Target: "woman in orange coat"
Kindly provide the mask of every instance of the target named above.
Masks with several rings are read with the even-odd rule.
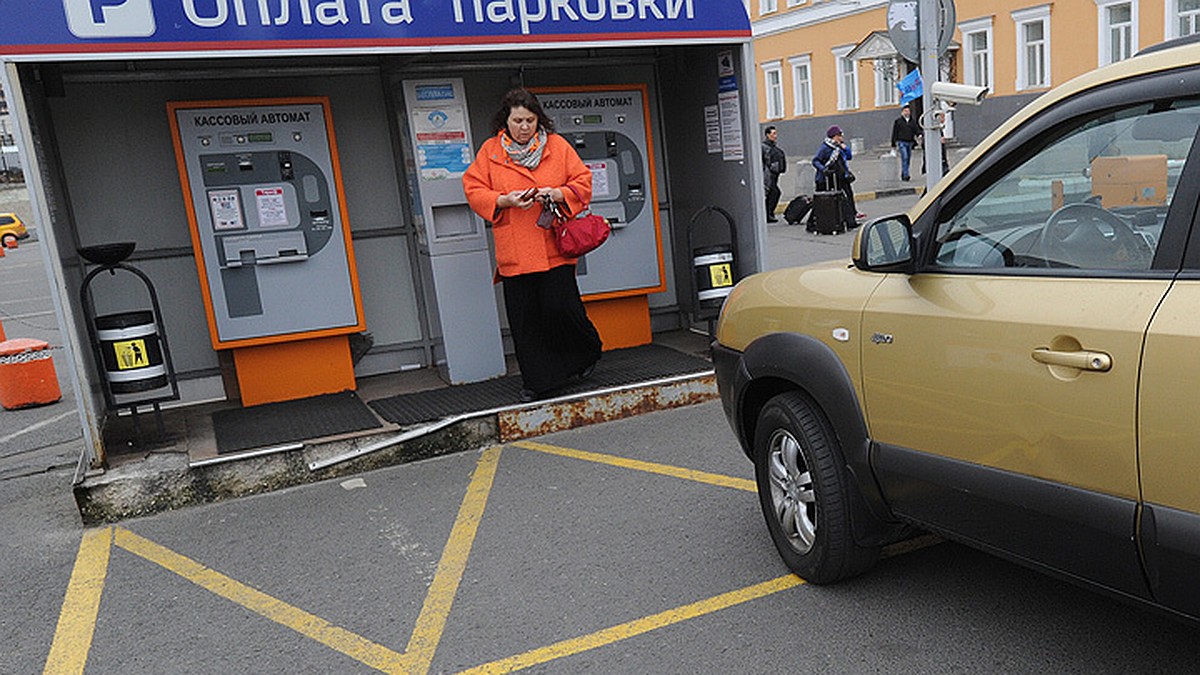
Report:
[[[462,180],[470,208],[492,224],[498,277],[503,283],[506,313],[524,386],[519,397],[524,402],[535,400],[577,377],[588,378],[601,354],[601,339],[585,312],[575,277],[575,259],[564,256],[557,249],[551,230],[538,225],[545,200],[565,203],[570,213],[577,213],[592,195],[592,175],[569,142],[554,132],[554,124],[533,94],[522,87],[506,93],[493,121],[493,136],[484,143]]]

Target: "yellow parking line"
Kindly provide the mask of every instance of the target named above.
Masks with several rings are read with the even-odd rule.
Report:
[[[56,631],[43,673],[56,675],[83,672],[93,637],[110,556],[113,528],[108,527],[84,532],[58,621]]]
[[[172,572],[213,593],[261,615],[369,666],[388,673],[408,673],[408,661],[405,656],[375,643],[235,580],[123,528],[115,530],[116,545]]]
[[[556,455],[674,477],[722,487],[733,488],[751,492],[757,492],[755,481],[667,465],[566,448],[529,441],[520,441],[511,444],[518,447]]]
[[[708,614],[801,585],[805,581],[793,575],[786,575],[769,581],[608,628],[588,635],[561,641],[552,645],[488,663],[463,671],[458,675],[480,675],[511,672],[579,653],[643,634],[653,630]]]
[[[457,593],[494,480],[501,453],[501,447],[493,447],[484,451],[478,463],[438,566],[406,651],[413,660],[411,673],[427,673],[443,633],[453,601]]]

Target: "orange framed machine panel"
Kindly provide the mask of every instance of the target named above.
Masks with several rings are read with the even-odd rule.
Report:
[[[562,86],[531,87],[530,91],[539,94],[585,93],[631,91],[639,92],[641,97],[649,180],[649,198],[653,222],[659,283],[655,285],[586,294],[581,297],[586,302],[590,302],[647,295],[653,293],[666,291],[667,286],[662,239],[660,211],[658,205],[658,189],[654,138],[652,132],[648,88],[644,83],[630,84]]]
[[[257,347],[280,343],[347,335],[365,330],[365,320],[343,184],[341,167],[329,98],[323,96],[189,101],[175,101],[167,103],[168,116],[193,247],[212,345],[217,350]],[[284,105],[321,105],[330,159],[333,187],[336,194],[350,286],[357,321],[353,324],[245,338],[223,340],[220,336],[208,276],[210,271],[205,259],[200,232],[200,223],[193,200],[193,186],[189,177],[186,157],[177,116],[179,110]]]

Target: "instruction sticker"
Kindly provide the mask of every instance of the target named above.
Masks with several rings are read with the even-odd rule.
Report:
[[[213,229],[219,231],[244,229],[244,222],[241,207],[239,189],[231,189],[209,190],[208,196]]]
[[[597,161],[584,161],[584,163],[592,173],[592,200],[604,199],[612,196],[609,179],[608,162],[603,160]]]
[[[113,347],[116,357],[118,369],[126,370],[144,367],[150,365],[147,357],[145,341],[141,339],[126,341],[114,342]]]
[[[284,227],[288,225],[284,195],[284,190],[280,188],[258,188],[255,192],[260,227]]]
[[[730,263],[709,265],[709,268],[712,288],[719,288],[733,286],[733,281],[732,272]]]

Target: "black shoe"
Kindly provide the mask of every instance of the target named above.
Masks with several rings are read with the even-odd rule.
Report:
[[[587,366],[576,375],[581,380],[586,380],[590,378],[593,374],[596,366],[596,361]]]
[[[538,397],[535,391],[524,388],[520,390],[518,398],[520,403],[528,403],[536,401]]]
[[[775,223],[779,221],[779,218],[769,217],[767,220],[768,223]]]
[[[907,176],[902,176],[901,179],[903,181],[909,181],[911,177]]]

